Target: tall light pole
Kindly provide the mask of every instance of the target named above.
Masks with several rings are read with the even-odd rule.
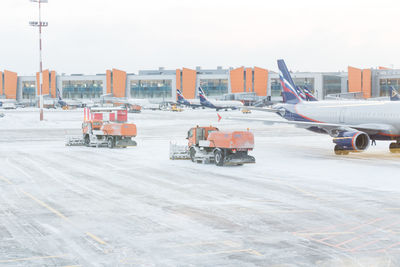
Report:
[[[31,21],[28,23],[32,26],[40,28],[39,29],[39,53],[40,61],[39,90],[40,94],[39,95],[40,118],[41,122],[43,119],[43,98],[42,89],[43,79],[43,75],[42,70],[43,72],[42,55],[42,40],[41,35],[42,31],[42,27],[46,27],[48,26],[48,22],[42,22],[41,19],[41,3],[48,3],[48,0],[31,0],[29,1],[38,3],[38,12],[39,20],[37,21]]]

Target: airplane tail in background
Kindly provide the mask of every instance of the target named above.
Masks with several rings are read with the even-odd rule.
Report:
[[[304,91],[303,90],[303,89],[298,86],[296,86],[296,91],[298,95],[299,95],[302,100],[307,101],[307,97]]]
[[[389,88],[391,88],[390,101],[400,101],[400,96],[397,90],[392,86]]]
[[[308,102],[309,101],[318,101],[317,99],[305,85],[303,88],[302,88],[306,96]]]
[[[56,97],[58,100],[62,100],[60,92],[58,88],[57,87],[56,93]]]
[[[66,102],[62,99],[61,94],[58,88],[57,88],[56,92],[56,96],[58,103],[61,107],[65,107],[68,106]]]
[[[277,61],[279,70],[280,72],[280,77],[282,88],[282,92],[283,102],[285,103],[292,104],[296,104],[302,102],[301,98],[297,92],[297,88],[293,81],[291,76],[284,61],[284,60],[281,59]]]
[[[202,88],[200,87],[199,86],[198,90],[200,101],[200,103],[204,103],[209,101],[208,100]]]
[[[178,102],[184,102],[186,100],[183,95],[181,91],[178,89],[177,90],[177,98]]]

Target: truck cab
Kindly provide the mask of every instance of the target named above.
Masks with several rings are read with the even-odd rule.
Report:
[[[103,122],[98,120],[95,120],[91,121],[87,121],[83,122],[82,127],[83,134],[93,133],[92,132],[92,130],[100,130],[103,124]]]
[[[188,141],[188,145],[189,147],[194,146],[198,146],[200,141],[203,140],[207,140],[208,136],[211,132],[219,131],[219,129],[215,127],[210,126],[208,127],[201,127],[197,126],[192,128],[188,131],[188,135],[187,137]]]
[[[248,155],[249,151],[253,150],[254,146],[254,135],[249,131],[221,131],[217,128],[212,126],[206,127],[202,127],[196,126],[188,131],[187,137],[188,141],[188,155],[193,162],[210,162],[214,161],[215,164],[219,166],[226,165],[241,165],[247,163],[255,163],[255,157]]]

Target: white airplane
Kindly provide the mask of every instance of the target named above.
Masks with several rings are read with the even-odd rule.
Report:
[[[193,99],[189,100],[185,99],[185,98],[182,93],[178,88],[177,91],[177,103],[190,107],[194,108],[193,109],[198,107],[202,107],[202,106],[199,99]]]
[[[204,106],[205,107],[216,109],[217,111],[221,109],[226,109],[224,110],[231,109],[233,110],[243,107],[243,103],[239,101],[231,101],[209,100],[206,96],[202,88],[200,86],[198,92],[199,92],[200,104]]]
[[[283,103],[277,104],[268,109],[256,109],[265,111],[274,112],[286,119],[286,121],[263,119],[242,118],[241,120],[248,120],[259,121],[269,124],[281,123],[291,124],[311,131],[331,135],[335,144],[334,150],[337,155],[346,155],[350,152],[359,152],[364,151],[369,148],[370,141],[396,141],[389,144],[389,148],[392,153],[400,153],[400,101],[304,101],[298,94],[294,83],[284,61],[278,59],[278,65],[280,72],[280,77],[282,88]]]

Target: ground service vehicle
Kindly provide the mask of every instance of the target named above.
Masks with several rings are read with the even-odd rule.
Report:
[[[177,107],[177,105],[172,105],[171,107],[171,111],[174,112],[181,112],[184,110],[181,108]]]
[[[131,113],[140,113],[142,108],[140,105],[129,104],[128,108],[128,112]]]
[[[123,107],[128,110],[128,113],[140,113],[142,108],[140,105],[133,104],[120,102],[114,102],[113,105],[115,107]]]
[[[127,122],[127,117],[128,111],[123,108],[84,108],[84,120],[82,124],[82,137],[71,137],[67,139],[67,145],[82,145],[99,147],[100,146],[106,146],[110,148],[119,147],[136,146],[137,144],[132,138],[137,135],[136,125],[132,123]]]
[[[188,130],[188,157],[194,162],[208,163],[213,162],[218,166],[229,165],[242,165],[246,163],[255,163],[255,157],[248,155],[249,151],[253,150],[254,146],[254,135],[249,131],[235,131],[229,132],[225,131],[221,131],[217,128],[212,126],[206,127],[201,127],[197,126]]]

